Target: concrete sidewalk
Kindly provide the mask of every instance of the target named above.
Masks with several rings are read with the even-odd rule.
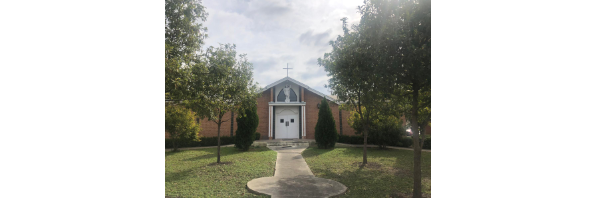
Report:
[[[270,195],[274,198],[281,197],[328,197],[344,193],[348,188],[340,183],[332,180],[315,177],[309,168],[307,164],[300,153],[308,147],[304,146],[268,146],[268,148],[278,152],[274,177],[264,177],[251,180],[247,183],[247,187],[252,193]]]

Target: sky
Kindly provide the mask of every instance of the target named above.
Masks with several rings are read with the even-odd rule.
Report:
[[[363,0],[330,0],[326,1],[318,0],[283,1],[277,0],[203,0],[202,3],[207,9],[208,14],[207,21],[203,23],[208,29],[208,37],[203,48],[228,43],[236,44],[237,54],[247,54],[249,62],[253,63],[254,71],[253,70],[254,79],[261,88],[287,76],[286,65],[293,69],[289,70],[288,76],[299,81],[320,92],[331,95],[329,90],[324,87],[329,78],[323,67],[317,65],[317,58],[323,58],[324,54],[332,49],[328,43],[342,33],[342,25],[341,18],[347,17],[349,25],[358,23],[360,16],[357,12],[357,6],[363,4]]]

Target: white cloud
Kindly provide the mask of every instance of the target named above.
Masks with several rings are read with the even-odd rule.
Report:
[[[286,70],[282,69],[288,62],[293,69],[289,71],[289,77],[296,79],[323,93],[330,94],[324,86],[329,78],[323,68],[318,66],[316,60],[332,49],[327,43],[342,33],[340,18],[347,17],[349,24],[356,24],[361,16],[357,12],[357,6],[362,4],[362,0],[349,1],[345,0],[338,0],[320,1],[316,0],[298,1],[285,1],[263,0],[258,1],[244,0],[203,0],[203,5],[207,7],[209,15],[204,25],[208,28],[209,37],[204,48],[211,46],[216,46],[220,43],[236,43],[238,54],[246,53],[250,62],[254,63],[254,78],[262,87],[286,76]]]

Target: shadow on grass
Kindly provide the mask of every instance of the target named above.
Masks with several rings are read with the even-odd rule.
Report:
[[[324,178],[331,179],[344,184],[348,189],[345,195],[348,197],[386,197],[396,191],[408,192],[412,186],[408,179],[401,179],[391,174],[385,174],[385,172],[361,166],[358,168],[348,172],[348,170],[338,174],[327,169],[314,169],[314,172],[319,172],[324,174]],[[403,186],[397,189],[396,185]]]
[[[193,171],[193,169],[186,169],[188,170],[181,171],[174,173],[170,173],[166,174],[165,179],[166,182],[173,182],[185,179],[190,176]]]
[[[334,150],[334,148],[330,149],[320,149],[316,147],[309,147],[301,153],[302,157],[305,158],[315,157],[320,155],[325,154],[329,152]]]
[[[260,148],[252,148],[247,151],[243,151],[232,147],[221,147],[221,152],[220,154],[221,158],[225,156],[230,156],[238,154],[246,153],[261,152],[269,151],[269,149],[264,147]],[[206,159],[210,158],[214,158],[214,161],[217,157],[217,148],[209,148],[205,149],[201,150],[208,153],[209,154],[198,155],[198,156],[185,159],[182,161],[194,161]]]

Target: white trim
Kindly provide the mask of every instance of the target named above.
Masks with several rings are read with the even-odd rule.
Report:
[[[304,102],[292,102],[288,103],[280,102],[268,102],[269,106],[304,106],[307,104]]]
[[[265,91],[275,86],[288,80],[289,81],[294,83],[302,87],[306,88],[310,91],[333,102],[337,104],[341,104],[340,103],[331,97],[324,94],[314,89],[313,89],[306,85],[296,80],[289,77],[286,77],[268,85],[260,90],[260,93]]]
[[[280,112],[275,112],[276,114],[280,114],[284,111],[290,111],[294,114],[298,114],[298,112],[296,112],[292,109],[289,109],[285,108],[279,111]]]
[[[305,128],[305,121],[306,123],[305,116],[305,106],[302,106],[302,113],[303,111],[302,116],[302,126],[303,124],[302,129],[302,136],[306,136],[305,133],[306,129]]]

